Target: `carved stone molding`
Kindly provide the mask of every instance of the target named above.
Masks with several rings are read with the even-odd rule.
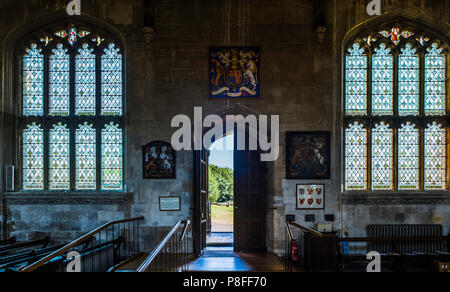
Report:
[[[450,194],[443,194],[421,193],[415,193],[401,194],[396,193],[392,194],[342,194],[342,203],[345,205],[450,205]]]
[[[146,47],[149,50],[151,47],[153,39],[155,34],[155,30],[154,28],[149,26],[145,26],[143,29],[145,39]]]
[[[10,193],[4,195],[5,202],[7,206],[16,205],[127,205],[132,200],[133,194],[131,193],[91,193],[87,194],[77,193],[38,193],[34,194],[26,193]]]

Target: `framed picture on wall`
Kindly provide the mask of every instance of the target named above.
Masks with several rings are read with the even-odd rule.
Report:
[[[331,143],[330,132],[286,132],[286,179],[314,179],[318,180],[325,179],[330,179],[331,175]]]
[[[160,210],[161,212],[166,211],[181,211],[181,197],[175,196],[169,196],[167,197],[160,197],[159,200]]]
[[[325,185],[321,184],[315,185],[309,185],[297,184],[296,189],[296,210],[323,210],[325,207]]]
[[[261,95],[260,69],[261,59],[260,49],[257,47],[210,47],[209,62],[210,66],[209,70],[210,74],[209,81],[209,97],[212,99],[258,99]]]
[[[165,142],[159,141],[149,143],[149,144],[143,147],[143,169],[144,179],[176,179],[176,153],[170,144]]]

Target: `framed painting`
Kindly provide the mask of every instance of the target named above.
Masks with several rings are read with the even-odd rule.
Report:
[[[160,197],[159,200],[160,210],[161,212],[166,211],[181,211],[181,197],[173,196],[169,196],[167,197]]]
[[[296,210],[323,210],[325,207],[325,185],[321,184],[317,185],[310,185],[296,184]]]
[[[144,179],[176,179],[176,153],[170,144],[165,142],[159,141],[149,143],[149,144],[143,147],[143,167]]]
[[[210,98],[215,99],[258,99],[261,95],[260,72],[261,56],[259,47],[210,47],[209,63],[210,61],[209,94]]]
[[[331,149],[330,132],[286,132],[286,179],[314,179],[318,180],[323,179],[330,179],[331,175]]]

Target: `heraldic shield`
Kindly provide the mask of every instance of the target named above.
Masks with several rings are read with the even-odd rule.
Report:
[[[251,99],[260,97],[260,50],[256,47],[215,47],[210,49],[210,98],[246,98]]]

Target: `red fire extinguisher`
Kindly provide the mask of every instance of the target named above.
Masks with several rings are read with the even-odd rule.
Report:
[[[299,247],[295,240],[292,240],[291,243],[291,259],[292,263],[297,263],[298,261],[298,251]]]

